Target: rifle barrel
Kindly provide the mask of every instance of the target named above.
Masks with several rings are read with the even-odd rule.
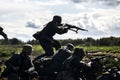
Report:
[[[76,31],[80,30],[84,31],[88,31],[88,30],[75,26],[76,25],[65,24],[65,27],[66,25],[69,29],[73,28],[78,29]],[[74,30],[73,29],[73,31],[74,31]]]

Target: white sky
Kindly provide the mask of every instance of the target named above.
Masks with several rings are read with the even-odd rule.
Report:
[[[17,38],[23,41],[33,40],[31,39],[33,39],[32,35],[37,31],[41,30],[45,24],[52,20],[52,18],[54,15],[58,15],[62,16],[63,22],[64,23],[69,23],[75,25],[79,27],[84,28],[89,30],[88,32],[80,31],[79,30],[77,35],[75,32],[70,31],[67,33],[62,35],[58,35],[58,34],[53,37],[56,39],[65,39],[72,38],[70,39],[82,38],[91,37],[96,39],[97,38],[113,36],[120,37],[120,0],[0,0],[0,26],[2,26],[3,27],[5,32],[8,34],[8,38]],[[1,35],[0,38],[3,38]]]

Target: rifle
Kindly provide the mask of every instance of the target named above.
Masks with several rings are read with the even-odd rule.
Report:
[[[78,33],[78,30],[87,31],[88,31],[88,30],[80,28],[74,25],[71,25],[66,23],[64,26],[65,27],[66,27],[70,30],[74,31],[74,32]]]
[[[102,56],[100,57],[89,59],[93,62],[98,62],[102,59],[107,58],[105,57],[110,57],[108,56]]]

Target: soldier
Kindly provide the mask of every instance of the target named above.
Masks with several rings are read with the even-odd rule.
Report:
[[[57,26],[62,26],[61,21],[62,23],[62,19],[61,16],[55,15],[53,18],[53,20],[49,22],[46,26],[46,27],[43,28],[43,30],[39,32],[39,40],[38,38],[40,45],[41,43],[42,48],[45,50],[45,54],[39,56],[39,58],[46,56],[49,57],[47,56],[52,56],[54,53],[53,47],[55,47],[56,50],[60,48],[61,46],[59,42],[52,37],[57,33],[59,34],[63,34],[67,32],[69,30],[67,28],[59,27]]]
[[[74,48],[74,45],[70,43],[68,43],[64,48],[60,48],[56,53],[57,54],[54,54],[52,58],[53,60],[53,62],[57,62],[62,64],[64,60],[65,61],[70,55],[74,52],[72,52]]]
[[[73,54],[66,60],[64,61],[63,66],[63,71],[61,71],[58,75],[56,80],[79,80],[79,78],[82,78],[84,80],[85,78],[86,77],[82,74],[82,70],[87,69],[87,71],[90,67],[90,66],[82,61],[82,60],[85,55],[84,50],[81,48],[75,48],[75,50]]]
[[[7,68],[5,69],[5,73],[4,71],[2,75],[8,77],[8,80],[19,80],[21,78],[23,80],[29,80],[29,76],[32,71],[34,71],[34,66],[29,56],[30,54],[31,56],[32,50],[32,45],[28,44],[24,45],[21,53],[19,54],[14,54],[10,59],[5,62],[5,64]]]
[[[3,32],[3,29],[0,25],[0,35],[2,35],[6,41],[7,40],[8,40],[7,36],[8,35]]]
[[[54,76],[54,79],[59,72],[60,70],[61,72],[62,67],[62,63],[73,53],[72,50],[74,49],[74,45],[70,43],[68,44],[63,48],[61,48],[58,50],[57,51],[53,56],[50,64],[46,67],[42,69],[40,73],[42,74],[39,74],[45,76],[50,80],[50,78],[53,78]]]
[[[53,55],[52,60],[52,62],[50,66],[49,65],[50,71],[51,71],[56,74],[60,71],[61,71],[62,65],[63,62],[69,57],[70,57],[73,52],[71,51],[74,49],[74,45],[70,43],[68,44],[63,48],[61,48],[55,53],[57,54]]]

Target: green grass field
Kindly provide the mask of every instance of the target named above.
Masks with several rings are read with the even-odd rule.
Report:
[[[111,54],[120,54],[120,46],[74,46],[77,47],[82,48],[86,51],[97,50],[107,54],[113,53]],[[22,45],[0,45],[0,57],[7,57],[14,53],[15,52],[16,53],[20,53],[22,49]],[[40,54],[44,53],[44,52],[40,45],[33,45],[33,51],[32,55],[35,56],[40,55]]]
[[[102,61],[103,63],[107,63],[108,64],[103,64],[108,67],[117,66],[119,69],[120,67],[120,46],[74,46],[78,48],[83,48],[85,52],[88,51],[99,51],[102,53],[93,53],[95,54],[91,53],[92,55],[92,57],[96,57],[96,54],[98,56],[102,54],[103,56],[103,54],[106,55],[108,54],[114,57],[105,58],[107,59]],[[6,60],[14,53],[19,54],[20,53],[22,49],[22,45],[0,45],[0,60]],[[33,50],[31,58],[33,59],[35,57],[39,55],[44,53],[44,52],[40,45],[33,45]],[[118,61],[115,59],[118,58]],[[5,66],[0,66],[3,67]],[[89,56],[91,56],[90,54]],[[1,75],[1,71],[0,73]]]

